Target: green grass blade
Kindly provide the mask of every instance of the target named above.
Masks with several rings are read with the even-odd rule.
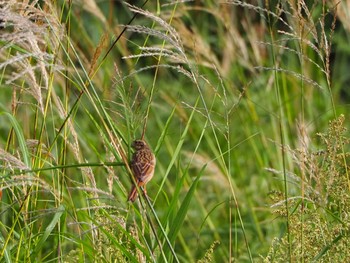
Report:
[[[192,121],[194,114],[196,111],[197,106],[199,102],[200,97],[197,97],[197,99],[190,116],[187,122],[187,124],[184,130],[178,143],[174,153],[170,162],[168,166],[163,179],[160,185],[160,189],[154,199],[154,203],[155,203],[161,190],[163,187],[171,169],[173,166],[176,160],[179,155],[186,137],[188,131]]]
[[[335,244],[345,236],[342,234],[338,235],[335,239],[333,239],[331,243],[327,245],[316,255],[312,261],[313,262],[318,262]]]
[[[62,205],[57,208],[57,212],[55,214],[53,218],[49,224],[46,228],[44,232],[40,237],[40,238],[31,255],[35,257],[41,250],[43,246],[54,229],[59,222],[60,219],[62,215],[65,211],[65,209],[63,205]]]
[[[5,115],[9,120],[17,136],[19,147],[21,149],[23,161],[25,165],[29,168],[31,167],[30,162],[29,153],[26,145],[26,141],[24,137],[22,129],[20,125],[13,115],[6,112],[2,112],[1,114]]]
[[[191,201],[195,192],[198,183],[206,167],[206,164],[200,171],[199,173],[191,185],[191,186],[184,199],[176,216],[174,220],[173,219],[173,223],[170,227],[170,231],[168,235],[170,242],[173,244],[182,226],[188,211],[190,204]]]

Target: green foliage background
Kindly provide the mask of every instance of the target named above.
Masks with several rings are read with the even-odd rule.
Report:
[[[183,1],[137,1],[130,3],[114,1],[61,1],[48,2],[36,1],[25,2],[11,1],[0,3],[0,79],[1,95],[0,130],[1,189],[0,257],[3,262],[309,262],[340,262],[348,259],[349,207],[348,141],[347,128],[349,47],[348,42],[350,28],[346,1]],[[125,202],[131,183],[128,161],[132,153],[130,142],[143,136],[157,156],[156,176],[147,186],[148,198],[141,198],[133,204]]]

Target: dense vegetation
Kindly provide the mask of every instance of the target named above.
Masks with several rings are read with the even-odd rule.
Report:
[[[130,4],[117,1],[67,1],[10,1],[0,1],[0,131],[1,194],[0,253],[1,262],[307,262],[345,262],[349,257],[350,195],[348,113],[349,90],[349,3],[344,1],[134,1]],[[157,161],[155,176],[147,188],[148,197],[143,197],[132,203],[126,201],[131,185],[129,162],[132,152],[131,141],[144,137],[154,151]]]

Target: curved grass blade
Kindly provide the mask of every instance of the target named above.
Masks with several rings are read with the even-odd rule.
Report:
[[[22,156],[24,164],[28,167],[28,170],[31,166],[30,165],[30,161],[29,154],[25,139],[23,135],[23,131],[22,131],[21,127],[18,122],[14,117],[13,115],[7,112],[2,112],[1,114],[5,115],[9,120],[10,121],[15,132],[17,136],[18,143],[22,153]]]
[[[190,203],[197,187],[197,185],[207,165],[204,165],[200,171],[198,175],[193,182],[183,201],[177,214],[174,220],[173,219],[173,223],[170,227],[170,231],[168,235],[169,241],[170,239],[171,244],[173,244],[182,226],[188,211]]]
[[[60,205],[57,209],[57,211],[54,216],[52,220],[48,226],[46,228],[43,234],[40,238],[31,255],[35,257],[37,253],[40,253],[40,251],[44,244],[52,233],[55,227],[58,223],[63,213],[66,211],[63,205]]]

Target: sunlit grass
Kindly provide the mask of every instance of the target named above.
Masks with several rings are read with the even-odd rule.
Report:
[[[282,4],[269,2],[269,7],[237,1],[218,3],[214,1],[171,3],[145,2],[142,8],[123,3],[90,1],[84,5],[75,2],[59,1],[54,5],[34,3],[32,7],[22,3],[8,2],[1,7],[0,83],[3,93],[1,97],[1,142],[2,182],[0,257],[6,261],[35,262],[40,261],[91,262],[254,262],[259,261],[274,262],[346,259],[348,209],[344,202],[349,191],[347,161],[346,118],[327,124],[347,109],[342,105],[341,88],[345,80],[333,78],[333,70],[348,66],[344,60],[332,60],[332,54],[342,42],[338,35],[334,6],[312,5],[302,2]],[[140,198],[133,204],[125,202],[131,183],[128,161],[131,155],[130,142],[144,136],[157,157],[156,175],[147,186],[148,198]],[[333,187],[326,178],[342,178],[341,183]],[[318,230],[327,227],[320,240],[311,233]],[[308,223],[310,217],[320,220],[317,226]],[[340,11],[340,28],[346,21]],[[329,194],[336,203],[324,201]],[[334,198],[341,188],[343,198]],[[332,153],[331,144],[338,148]]]

